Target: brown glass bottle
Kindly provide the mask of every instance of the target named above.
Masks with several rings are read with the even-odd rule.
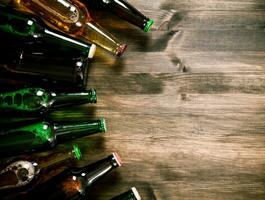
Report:
[[[39,156],[29,155],[12,159],[4,165],[1,166],[0,175],[0,194],[5,193],[11,192],[20,191],[21,188],[25,189],[29,187],[33,187],[34,182],[36,183],[37,179],[42,178],[39,176],[45,176],[44,172],[45,173],[54,169],[58,169],[58,168],[63,167],[68,163],[70,163],[76,160],[80,160],[82,156],[79,147],[74,144],[72,150],[67,152],[55,152],[51,153],[47,156]]]
[[[113,154],[103,159],[84,167],[80,168],[71,168],[64,171],[58,175],[43,184],[39,185],[30,192],[19,199],[36,200],[45,195],[45,200],[60,200],[58,199],[67,200],[79,199],[82,197],[86,197],[89,191],[95,184],[109,173],[114,169],[121,166],[121,161],[117,153],[113,153]]]
[[[94,22],[84,4],[83,4],[77,0],[71,0],[73,1],[65,0],[14,0],[15,5],[18,9],[32,12],[43,19],[51,26],[66,33],[67,33],[76,38],[94,43],[111,52],[119,56],[125,51],[127,45],[120,42],[104,29]]]

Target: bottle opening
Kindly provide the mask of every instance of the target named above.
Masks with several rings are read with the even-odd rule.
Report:
[[[97,94],[95,89],[93,89],[91,90],[91,94],[89,100],[89,101],[93,103],[97,103]]]
[[[148,32],[153,24],[154,22],[153,18],[152,20],[151,18],[146,24],[146,26],[144,28],[144,32]]]
[[[120,156],[119,157],[118,153],[114,152],[113,154],[114,158],[120,168],[121,164],[122,166],[122,162]]]
[[[121,56],[123,54],[127,47],[127,44],[121,44],[116,50],[116,54],[117,56]]]
[[[89,59],[93,58],[95,54],[96,50],[96,45],[94,44],[92,44],[89,51],[88,56]]]
[[[136,188],[134,187],[132,188],[131,189],[136,199],[137,200],[141,200],[141,198]]]
[[[74,155],[77,160],[81,160],[82,158],[82,154],[79,147],[77,147],[79,146],[75,144],[74,146],[73,144],[73,149]]]
[[[107,131],[106,122],[104,118],[101,118],[100,121],[100,131],[105,133]]]

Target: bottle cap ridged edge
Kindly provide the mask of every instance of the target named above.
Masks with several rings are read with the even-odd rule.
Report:
[[[127,47],[127,44],[124,43],[120,45],[119,46],[116,50],[117,51],[115,51],[117,56],[121,56],[125,51]]]
[[[152,20],[151,18],[146,24],[146,25],[143,30],[145,31],[143,32],[148,32],[153,24],[154,22],[153,18]]]

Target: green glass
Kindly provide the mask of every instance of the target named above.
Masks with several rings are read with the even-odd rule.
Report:
[[[9,7],[0,5],[0,38],[6,38],[1,40],[0,51],[0,65],[14,77],[15,73],[26,80],[26,75],[38,77],[33,80],[39,83],[40,82],[50,82],[53,84],[58,82],[69,83],[79,88],[83,88],[86,86],[88,73],[88,58],[93,58],[96,48],[95,44],[89,44],[78,40],[60,32],[50,28],[39,18],[28,13],[23,12],[19,12]]]
[[[49,92],[43,89],[39,88],[26,88],[18,90],[12,92],[0,93],[0,110],[4,110],[26,112],[32,112],[42,114],[51,110],[52,109],[63,106],[74,105],[84,103],[96,103],[97,101],[96,91],[93,89],[82,92],[72,93],[61,93],[57,94],[53,92]]]
[[[148,32],[154,22],[152,19],[150,19],[144,15],[132,5],[126,1],[124,0],[81,0],[87,7],[93,9],[97,9],[109,11],[114,14],[118,16],[122,19],[138,27],[144,31],[144,32]]]
[[[21,71],[17,71],[9,68],[7,67],[9,66],[0,64],[0,92],[7,92],[15,90],[18,90],[22,88],[35,88],[35,87],[48,89],[49,91],[51,88],[55,91],[60,92],[79,92],[84,90],[85,88],[86,79],[81,78],[84,80],[80,82],[82,83],[76,82],[71,82],[69,78],[66,80],[67,76],[65,77],[65,81],[62,80],[56,81],[50,77],[48,78],[46,75],[37,73],[29,73]],[[61,77],[60,70],[57,70],[58,75]],[[81,76],[83,76],[83,73],[80,73]],[[52,66],[56,65],[54,62]],[[33,68],[33,63],[32,66]],[[83,68],[86,69],[88,68]]]
[[[77,145],[73,145],[71,151],[58,152],[54,152],[49,154],[45,156],[37,156],[33,155],[29,156],[22,156],[12,159],[3,165],[1,165],[0,176],[0,194],[4,195],[4,193],[9,194],[7,193],[19,191],[21,188],[26,189],[26,188],[35,186],[39,181],[39,180],[44,178],[40,176],[45,176],[45,172],[46,173],[54,169],[58,170],[59,168],[63,168],[66,164],[68,165],[76,160],[80,160],[82,157],[80,149]]]
[[[4,130],[0,130],[0,156],[3,156],[16,154],[20,154],[24,152],[29,152],[41,150],[51,148],[55,146],[56,144],[64,142],[71,139],[83,137],[89,135],[100,132],[106,132],[106,127],[105,118],[100,118],[102,119],[85,122],[75,123],[55,123],[41,122],[20,127],[12,129]]]
[[[134,187],[129,190],[111,199],[112,200],[141,200],[141,198],[136,188]]]
[[[41,53],[46,55],[55,56],[67,56],[76,57],[93,58],[95,51],[95,45],[83,42],[58,31],[50,28],[38,17],[26,12],[20,11],[15,10],[8,6],[0,5],[0,33],[5,34],[6,40],[1,41],[2,45],[7,43],[10,44],[16,44],[19,48],[23,47],[23,50],[27,52],[37,53]]]

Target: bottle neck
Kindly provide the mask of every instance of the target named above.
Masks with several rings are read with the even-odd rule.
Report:
[[[60,165],[61,163],[72,162],[77,160],[81,160],[82,156],[81,152],[78,146],[77,145],[73,145],[72,150],[67,152],[60,153],[56,152],[48,156],[42,157],[35,163],[39,164],[37,166],[39,170],[45,169]]]
[[[54,30],[45,28],[43,31],[43,37],[42,35],[43,43],[44,44],[49,44],[53,45],[53,44],[57,45],[56,51],[58,52],[58,50],[63,52],[64,56],[68,55],[72,57],[81,57],[81,56],[85,59],[89,58],[93,58],[96,50],[96,46],[93,44],[85,43],[76,39]]]
[[[35,112],[40,111],[45,108],[49,107],[50,98],[50,94],[44,90],[40,88],[27,88],[18,90],[12,92],[0,93],[0,108],[14,111],[14,110],[18,111],[29,112]]]
[[[97,101],[97,99],[96,90],[93,89],[82,92],[74,93],[59,93],[58,95],[54,93],[52,93],[53,99],[53,107],[59,107],[68,105],[72,105],[86,103],[96,103]]]
[[[100,26],[96,23],[94,21],[90,21],[85,24],[84,27],[82,34],[79,36],[84,40],[89,41],[94,43],[98,45],[104,49],[113,53],[118,56],[121,56],[125,50],[127,46],[126,44],[122,43],[115,38],[115,37]]]
[[[115,14],[121,18],[129,22],[138,27],[146,32],[148,32],[153,24],[153,20],[149,19],[133,6],[127,2],[123,0],[83,0],[88,6],[89,8],[91,1],[92,6],[96,6],[103,9],[108,10]]]
[[[78,123],[71,123],[64,124],[62,123],[54,124],[54,130],[56,137],[56,138],[59,143],[61,142],[75,138],[78,138],[93,134],[100,132],[104,132],[106,131],[106,127],[105,120],[106,119],[102,118],[101,119],[93,121]]]
[[[80,176],[84,177],[84,178],[86,182],[86,186],[85,190],[87,190],[97,182],[107,175],[108,174],[114,169],[120,166],[121,166],[121,161],[118,155],[119,154],[113,153],[112,155],[108,156],[108,157],[94,163],[82,168],[77,172],[73,172],[73,175],[77,174]]]

